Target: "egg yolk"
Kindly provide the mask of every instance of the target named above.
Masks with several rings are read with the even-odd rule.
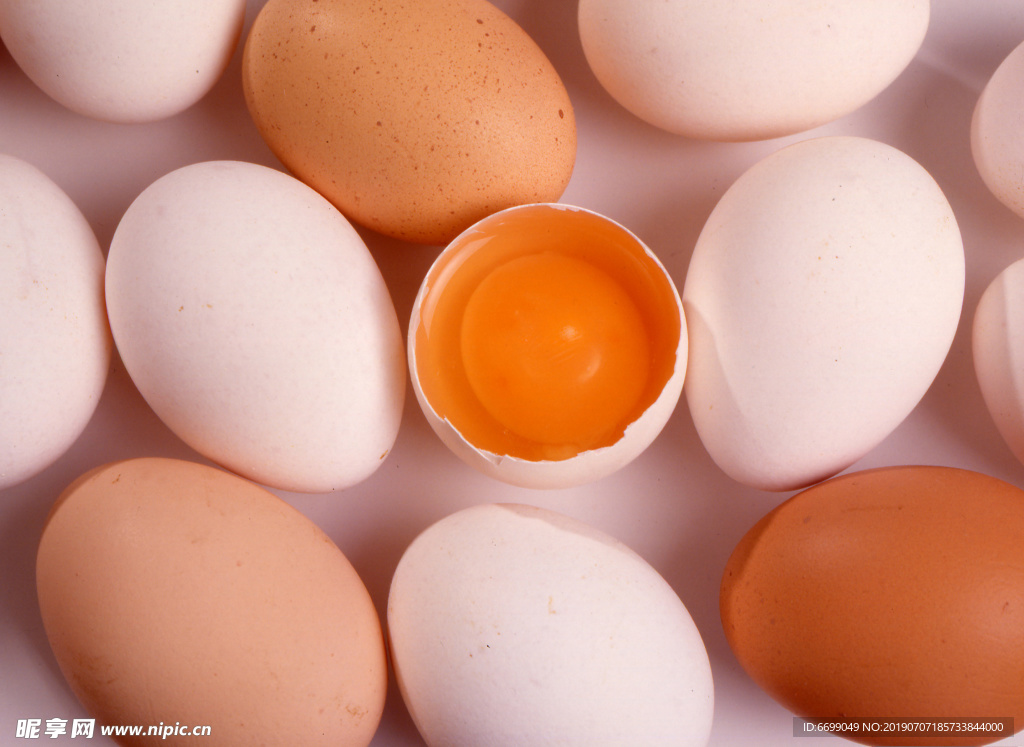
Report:
[[[639,313],[627,293],[604,272],[582,260],[550,251],[513,259],[493,270],[475,289],[466,306],[461,329],[462,358],[469,383],[483,406],[495,419],[516,434],[541,443],[590,445],[617,427],[633,408],[645,388],[649,367],[647,334]]]
[[[454,427],[468,443],[486,452],[535,461],[569,459],[586,450],[609,447],[654,403],[675,371],[677,350],[683,331],[678,297],[667,275],[636,238],[612,222],[588,212],[536,204],[493,216],[449,246],[428,273],[419,303],[418,320],[413,326],[414,376],[430,408]]]

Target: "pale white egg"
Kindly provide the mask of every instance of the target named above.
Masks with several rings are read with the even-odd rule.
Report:
[[[964,294],[965,263],[961,236],[952,210],[937,183],[920,164],[891,146],[865,138],[836,136],[811,139],[783,148],[753,166],[730,187],[713,210],[696,243],[682,297],[690,330],[691,354],[685,392],[701,442],[721,468],[738,481],[765,490],[793,490],[821,480],[853,464],[886,437],[917,405],[943,364],[958,325]]]
[[[1021,177],[1024,167],[1024,140],[1021,123],[1024,119],[1024,42],[1004,59],[985,86],[975,106],[971,126],[971,151],[977,168],[985,184],[998,200],[1020,216],[1024,218],[1024,188]]]
[[[602,86],[625,108],[658,128],[696,138],[719,140],[749,140],[771,138],[803,131],[843,116],[865,104],[893,82],[916,55],[929,24],[929,0],[799,0],[720,2],[701,0],[579,0],[578,31],[588,63]]]
[[[561,204],[532,204],[500,211],[470,227],[443,250],[427,274],[414,303],[408,337],[408,356],[414,392],[426,418],[441,440],[465,462],[495,479],[530,488],[560,488],[591,482],[622,468],[647,448],[661,431],[677,405],[685,375],[688,345],[681,303],[673,281],[653,252],[624,226],[593,212]]]
[[[246,6],[245,0],[177,0],[173,2],[140,2],[136,0],[94,0],[84,3],[70,3],[63,0],[5,0],[0,3],[0,37],[24,73],[50,97],[75,112],[98,119],[121,122],[142,122],[165,118],[184,110],[201,99],[223,74],[240,39]]]
[[[1002,271],[989,285],[979,301],[973,321],[972,340],[974,367],[984,401],[1001,435],[1017,459],[1024,462],[1024,260],[1018,260]]]
[[[406,379],[402,336],[389,292],[370,252],[351,224],[319,194],[286,173],[250,163],[215,161],[185,166],[155,181],[131,204],[114,233],[107,263],[106,296],[113,337],[130,376],[155,413],[183,440],[208,459],[267,486],[303,492],[324,492],[349,486],[373,474],[392,447],[400,423]]]
[[[388,638],[398,686],[415,724],[428,745],[485,745],[671,745],[701,747],[708,742],[714,705],[712,674],[702,638],[679,596],[651,566],[622,543],[588,525],[550,510],[524,505],[483,504],[453,513],[422,532],[405,551],[394,573],[387,608]]]
[[[112,347],[103,296],[104,258],[92,228],[69,196],[37,167],[10,155],[0,155],[0,490],[38,474],[64,454],[81,435],[97,407],[106,380]]]

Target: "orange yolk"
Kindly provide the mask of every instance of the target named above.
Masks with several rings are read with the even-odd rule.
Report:
[[[541,205],[527,206],[487,220],[448,247],[427,276],[417,324],[409,331],[415,335],[415,376],[430,407],[474,446],[484,451],[534,461],[569,459],[582,451],[610,446],[619,440],[627,427],[654,403],[674,371],[683,326],[674,285],[634,236],[615,224],[591,213]]]
[[[499,422],[518,435],[545,444],[592,444],[618,427],[643,393],[649,372],[649,344],[641,316],[629,296],[609,275],[582,260],[549,251],[516,258],[496,268],[475,288],[466,307],[461,330],[462,357],[469,383],[484,408]]]

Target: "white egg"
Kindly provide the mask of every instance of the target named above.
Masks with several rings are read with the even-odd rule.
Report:
[[[825,137],[800,142],[777,151],[748,170],[724,194],[701,231],[682,291],[692,346],[685,393],[698,434],[714,461],[737,481],[766,490],[793,490],[821,480],[853,464],[881,441],[914,409],[940,369],[957,329],[964,293],[964,253],[956,219],[940,188],[922,166],[894,147],[862,137]]]
[[[701,636],[680,598],[653,568],[623,544],[585,524],[551,511],[527,505],[478,505],[452,514],[427,529],[408,546],[396,569],[389,594],[387,616],[390,650],[398,686],[415,724],[428,745],[626,745],[672,745],[702,747],[709,739],[714,701],[710,664]]]
[[[972,339],[974,367],[984,401],[999,432],[1017,459],[1024,462],[1024,260],[1018,260],[1005,269],[992,281],[983,294],[977,306],[973,322]]]
[[[177,0],[173,2],[140,2],[136,0],[94,0],[84,3],[70,3],[63,0],[5,0],[0,3],[0,35],[12,56],[28,77],[50,97],[75,112],[98,119],[121,122],[140,122],[166,118],[187,108],[203,97],[223,74],[240,39],[246,5],[245,0]]]
[[[406,382],[403,340],[392,301],[378,268],[358,233],[334,207],[310,188],[281,171],[249,163],[217,161],[185,166],[155,181],[133,202],[117,227],[107,259],[106,296],[112,332],[129,375],[154,411],[179,437],[205,457],[249,479],[273,487],[304,492],[324,492],[350,486],[374,472],[392,447],[400,422]]]
[[[1021,124],[1024,119],[1024,42],[1010,53],[998,67],[986,85],[975,106],[971,126],[971,150],[977,168],[985,184],[997,199],[1020,216],[1024,218],[1024,191],[1020,175],[1024,169],[1024,140],[1021,136]]]
[[[658,128],[696,138],[719,140],[749,140],[771,138],[807,130],[854,111],[886,88],[910,63],[923,41],[929,20],[929,0],[799,0],[719,2],[700,0],[579,0],[578,31],[588,63],[601,84],[625,108]]]
[[[10,155],[0,155],[0,370],[0,489],[25,481],[53,463],[77,440],[95,412],[106,380],[112,347],[103,296],[104,257],[91,227],[74,202],[61,188],[34,166]]]
[[[430,425],[456,456],[488,476],[515,485],[540,489],[562,488],[591,482],[617,471],[641,454],[657,437],[679,403],[686,369],[688,342],[681,301],[673,281],[654,253],[624,226],[594,212],[566,205],[544,203],[518,206],[495,213],[471,226],[441,252],[425,277],[413,306],[407,350],[414,393]]]

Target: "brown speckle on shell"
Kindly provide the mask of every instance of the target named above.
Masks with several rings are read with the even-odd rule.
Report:
[[[398,14],[392,1],[326,0],[305,16],[285,0],[269,0],[252,26],[243,61],[243,87],[252,118],[270,148],[291,173],[317,189],[353,221],[386,234],[421,243],[442,244],[492,210],[533,201],[557,201],[567,185],[575,162],[576,135],[571,103],[555,69],[528,35],[498,9],[483,0],[438,0],[427,8],[404,6]]]

